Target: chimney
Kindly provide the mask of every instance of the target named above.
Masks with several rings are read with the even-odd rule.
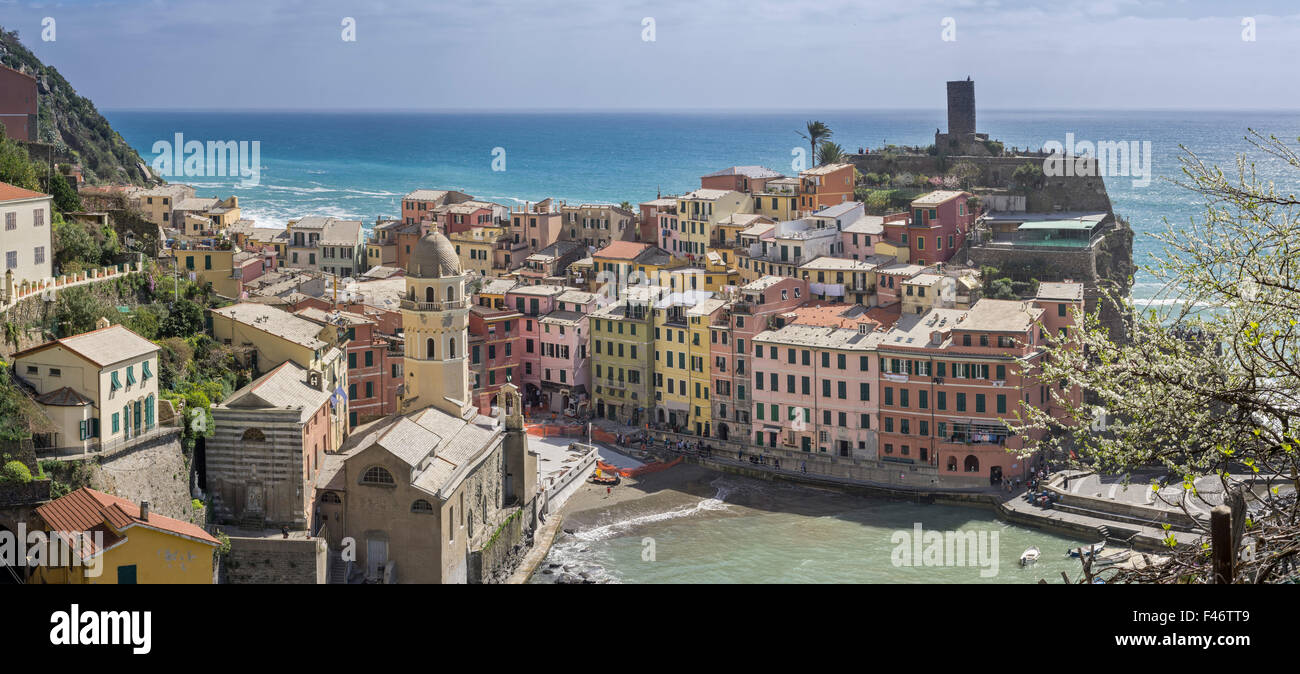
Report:
[[[148,521],[149,517],[149,510],[150,506],[148,500],[142,500],[139,507],[140,511],[140,519],[144,521]]]

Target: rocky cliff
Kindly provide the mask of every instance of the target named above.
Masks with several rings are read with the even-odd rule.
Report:
[[[146,184],[154,181],[144,161],[109,124],[90,100],[80,95],[56,69],[43,63],[19,41],[17,32],[9,32],[0,27],[0,63],[37,78],[39,98],[39,142],[51,146],[55,157],[68,157],[81,164],[86,181],[93,184],[110,183]]]

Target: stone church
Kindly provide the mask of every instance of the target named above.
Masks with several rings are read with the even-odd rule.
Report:
[[[536,526],[537,455],[529,450],[517,388],[509,384],[499,393],[492,417],[479,414],[473,403],[467,352],[469,298],[465,296],[466,276],[450,241],[435,229],[419,239],[408,264],[405,299],[401,302],[406,349],[400,413],[356,427],[340,452],[327,456],[317,482],[317,526],[334,550],[352,551],[356,573],[373,582],[428,583],[480,582],[495,572],[506,556],[498,547],[514,547]]]

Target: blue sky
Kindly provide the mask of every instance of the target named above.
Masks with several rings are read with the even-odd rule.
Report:
[[[1300,61],[1300,2],[1210,2],[1166,0],[1080,2],[995,0],[877,2],[873,0],[707,0],[636,2],[617,0],[508,0],[404,1],[271,0],[68,2],[0,1],[0,23],[102,108],[281,109],[802,109],[941,108],[943,80],[974,77],[983,109],[1300,109],[1295,67]],[[55,41],[41,41],[42,19],[54,18]],[[355,42],[342,40],[344,16],[355,19]],[[1243,17],[1254,18],[1255,41],[1243,41]],[[642,40],[646,17],[654,18],[654,42]],[[943,40],[947,17],[955,22],[955,41]]]

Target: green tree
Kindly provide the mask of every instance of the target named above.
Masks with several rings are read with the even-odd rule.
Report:
[[[1163,231],[1155,235],[1164,250],[1147,269],[1166,288],[1155,307],[1139,311],[1130,299],[1112,294],[1107,300],[1119,306],[1127,339],[1112,334],[1095,313],[1079,317],[1083,324],[1058,340],[1042,363],[1040,380],[1067,415],[1059,419],[1028,405],[1015,432],[1032,439],[1027,448],[1063,456],[1072,451],[1079,467],[1109,473],[1125,473],[1144,466],[1162,466],[1170,477],[1153,483],[1154,490],[1170,482],[1191,485],[1202,476],[1218,476],[1224,494],[1235,487],[1229,473],[1251,475],[1255,486],[1243,494],[1251,509],[1246,536],[1256,544],[1250,558],[1238,552],[1237,577],[1249,582],[1294,582],[1300,554],[1300,511],[1296,497],[1277,488],[1300,488],[1300,319],[1300,201],[1294,193],[1277,191],[1278,182],[1258,177],[1248,155],[1240,155],[1236,169],[1226,173],[1183,148],[1182,179],[1175,182],[1201,197],[1205,215],[1176,224],[1165,221]],[[1158,582],[1206,582],[1210,568],[1200,547],[1174,547],[1171,562],[1121,576],[1128,579]],[[1257,153],[1300,174],[1300,156],[1290,144],[1252,131],[1247,138]],[[1062,394],[1075,386],[1087,393],[1082,404]],[[1211,506],[1199,489],[1187,489],[1187,499]],[[1092,430],[1103,414],[1108,422],[1106,432]]]
[[[28,190],[39,191],[40,185],[38,174],[26,150],[16,142],[4,137],[0,139],[0,182],[5,182]]]
[[[83,333],[94,329],[97,321],[112,314],[112,307],[91,292],[88,288],[79,286],[61,290],[57,296],[55,311],[55,320],[61,335],[66,336]]]
[[[64,176],[56,170],[49,180],[49,192],[53,197],[54,206],[58,211],[66,213],[82,210],[81,201],[78,194],[68,183]]]
[[[69,220],[57,220],[53,224],[54,261],[62,273],[71,273],[98,266],[101,260],[102,250],[91,230],[82,223]]]
[[[827,125],[820,121],[813,121],[806,122],[806,133],[802,132],[796,133],[810,142],[810,160],[816,161],[817,153],[817,148],[820,142],[824,140],[828,140],[833,136],[833,132]]]
[[[194,301],[180,298],[173,306],[161,324],[158,334],[164,337],[188,337],[202,332],[204,328],[204,315],[202,307]]]
[[[1040,165],[1033,163],[1025,163],[1016,169],[1012,175],[1012,181],[1013,187],[1026,192],[1032,189],[1041,183],[1044,176],[1042,168]]]

